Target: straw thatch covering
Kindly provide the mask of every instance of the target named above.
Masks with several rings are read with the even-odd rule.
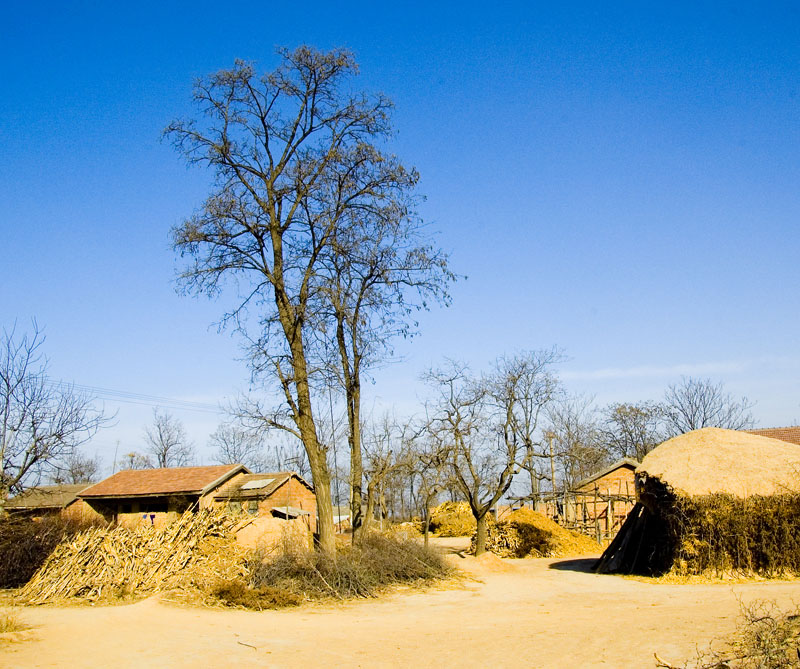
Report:
[[[710,570],[756,572],[766,574],[800,571],[800,446],[775,439],[720,428],[704,428],[668,440],[648,454],[636,471],[637,504],[597,565],[597,571],[656,574],[672,570],[693,573]]]
[[[703,428],[673,438],[663,443],[646,456],[636,471],[637,480],[644,476],[658,479],[680,495],[697,496],[720,493],[733,495],[742,498],[754,495],[768,496],[797,490],[800,471],[800,446],[776,439],[721,428]]]

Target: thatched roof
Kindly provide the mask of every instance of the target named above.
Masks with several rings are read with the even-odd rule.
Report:
[[[64,484],[40,486],[30,489],[6,501],[5,508],[10,511],[26,511],[40,509],[60,509],[64,508],[76,500],[78,494],[91,484],[84,483],[80,484]]]
[[[766,496],[800,490],[800,446],[780,440],[737,431],[717,428],[703,428],[673,438],[663,443],[648,454],[636,470],[637,478],[653,477],[672,488],[676,493],[692,496],[720,493],[728,493],[742,498],[754,495]]]

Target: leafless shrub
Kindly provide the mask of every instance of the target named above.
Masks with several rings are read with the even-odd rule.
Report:
[[[662,659],[656,653],[656,666],[668,669],[784,669],[788,667],[800,667],[800,608],[787,612],[781,611],[774,602],[757,601],[749,605],[741,605],[741,622],[732,637],[726,640],[722,650],[712,650],[700,653],[696,659],[680,665],[674,665]]]
[[[59,515],[54,515],[35,520],[27,518],[10,518],[0,521],[0,588],[12,588],[24,585],[39,568],[57,545],[66,539],[95,524],[87,521],[65,518]]]
[[[334,556],[321,552],[313,552],[289,545],[272,554],[254,556],[248,564],[251,589],[272,588],[310,600],[345,599],[374,596],[381,590],[392,585],[420,583],[442,578],[451,571],[440,554],[414,540],[405,540],[377,533],[364,535],[357,545],[345,547]]]

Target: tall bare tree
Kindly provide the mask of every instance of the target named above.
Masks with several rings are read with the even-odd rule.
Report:
[[[152,425],[145,427],[144,436],[149,452],[153,456],[155,466],[160,468],[171,467],[180,467],[190,465],[194,456],[194,448],[189,440],[182,422],[167,411],[162,411],[154,407]]]
[[[669,386],[665,394],[664,405],[664,422],[667,434],[673,436],[704,427],[715,427],[739,430],[753,427],[754,421],[750,411],[754,405],[746,397],[736,398],[725,390],[721,382],[714,383],[710,378],[682,377],[681,382]]]
[[[582,479],[594,473],[609,463],[609,455],[602,437],[596,409],[591,398],[578,395],[565,397],[554,403],[548,409],[548,422],[547,433],[553,444],[553,452],[560,481],[552,481],[553,490],[560,488],[569,489]]]
[[[404,195],[416,182],[416,177],[378,146],[390,136],[390,102],[384,97],[349,93],[349,80],[358,69],[351,53],[343,49],[323,53],[309,47],[281,51],[281,66],[260,78],[251,65],[240,62],[197,83],[194,96],[201,113],[200,119],[174,122],[165,131],[190,162],[206,165],[216,174],[216,186],[200,212],[173,230],[175,248],[192,259],[181,276],[187,290],[215,295],[231,284],[238,289],[237,303],[223,320],[232,321],[248,342],[253,376],[273,379],[283,398],[281,406],[262,413],[268,425],[295,434],[306,450],[317,496],[321,550],[334,552],[335,540],[326,445],[320,439],[315,421],[315,375],[323,366],[319,343],[335,335],[319,335],[325,321],[317,311],[330,294],[332,258],[350,249],[347,230],[367,222],[396,218],[393,209],[405,210]]]
[[[335,336],[337,360],[330,360],[331,373],[337,378],[345,399],[350,454],[351,514],[354,541],[362,524],[361,509],[364,502],[361,422],[362,380],[372,366],[384,360],[393,337],[413,337],[417,323],[413,319],[413,311],[426,308],[429,299],[448,302],[447,284],[456,277],[448,269],[446,255],[430,243],[424,233],[424,227],[414,214],[414,201],[408,192],[416,184],[417,175],[412,171],[394,196],[365,215],[361,211],[351,212],[349,224],[336,230],[333,244],[323,256],[324,274],[327,278],[317,312],[327,319]]]
[[[424,543],[427,548],[429,543],[430,525],[430,509],[437,501],[440,495],[452,482],[449,440],[433,438],[424,431],[420,430],[410,436],[408,441],[409,451],[408,462],[409,482],[416,481],[418,502],[422,517]]]
[[[101,411],[95,408],[93,398],[76,390],[70,385],[50,382],[47,373],[47,360],[41,353],[44,337],[34,322],[32,334],[18,335],[13,327],[10,331],[3,330],[0,340],[0,512],[9,493],[17,493],[38,482],[43,476],[56,474],[58,462],[70,456],[78,446],[89,440],[106,421]]]

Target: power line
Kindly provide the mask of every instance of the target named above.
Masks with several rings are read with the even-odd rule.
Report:
[[[208,403],[191,401],[120,390],[92,386],[84,384],[70,383],[59,381],[47,381],[48,385],[55,387],[67,387],[90,394],[95,398],[144,406],[162,407],[167,409],[192,411],[204,413],[221,414],[225,412],[219,405]]]

